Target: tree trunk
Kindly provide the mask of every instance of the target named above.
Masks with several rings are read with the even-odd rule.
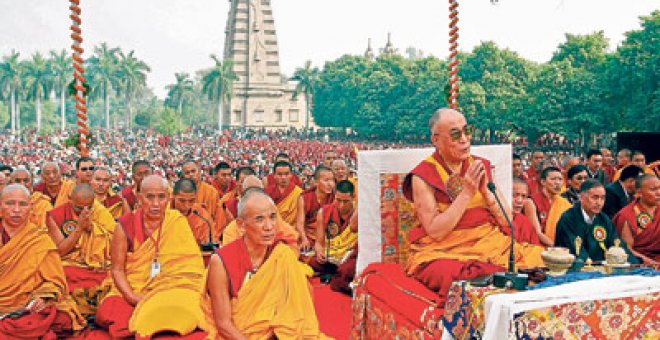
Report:
[[[221,134],[222,133],[223,125],[223,121],[222,102],[222,92],[220,95],[220,98],[218,102],[218,130]]]
[[[105,118],[105,124],[106,130],[110,130],[110,113],[109,96],[109,92],[107,89],[107,84],[104,88],[104,98]]]
[[[131,107],[130,98],[128,97],[126,98],[127,116],[127,122],[126,126],[130,131],[131,127],[132,114]]]
[[[308,133],[309,129],[310,108],[309,102],[309,98],[307,93],[305,93],[305,103],[306,107],[305,124],[305,128],[306,134]]]
[[[41,106],[41,100],[39,95],[37,95],[35,100],[37,127],[37,133],[39,133],[41,129],[41,121],[42,117]]]
[[[12,134],[16,134],[16,106],[15,91],[12,87],[11,92],[10,108],[11,128]]]
[[[19,134],[20,134],[21,127],[20,108],[20,96],[16,98],[16,129]]]
[[[183,120],[182,115],[182,107],[183,101],[181,98],[178,102],[178,122],[179,127],[181,127],[183,126],[182,121]]]
[[[65,117],[66,109],[65,97],[66,89],[66,85],[63,85],[61,89],[60,98],[61,119],[61,132],[64,132],[66,127],[66,115]]]

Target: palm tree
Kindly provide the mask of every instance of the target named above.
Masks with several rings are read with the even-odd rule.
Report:
[[[207,95],[209,100],[217,103],[218,107],[218,131],[222,131],[223,127],[223,111],[222,113],[223,102],[229,103],[233,96],[233,81],[238,80],[237,76],[233,71],[233,61],[229,60],[225,60],[223,64],[218,58],[218,57],[212,54],[211,57],[215,64],[213,68],[209,70],[203,75],[202,80],[203,85],[202,92]]]
[[[25,74],[26,86],[26,92],[28,98],[34,99],[35,105],[37,132],[40,132],[41,128],[42,115],[41,108],[41,99],[47,97],[52,75],[50,66],[45,58],[38,52],[32,56],[32,60],[26,63],[26,70]]]
[[[68,55],[66,50],[62,49],[58,54],[56,51],[50,51],[50,58],[49,62],[51,67],[53,79],[53,84],[55,92],[60,97],[61,131],[64,132],[66,125],[66,104],[67,86],[69,82],[69,79],[72,79],[72,59]]]
[[[98,46],[94,47],[94,55],[88,61],[90,73],[89,77],[92,89],[92,97],[97,98],[103,98],[104,106],[105,128],[110,129],[110,96],[114,89],[118,88],[119,84],[118,73],[119,69],[118,60],[118,54],[120,51],[119,47],[111,48],[105,42]]]
[[[181,125],[182,112],[184,101],[189,101],[192,99],[193,89],[193,82],[190,78],[190,75],[187,73],[175,73],[176,82],[173,84],[165,86],[168,91],[168,102],[176,105],[179,118],[179,122]]]
[[[22,80],[22,67],[21,62],[19,59],[20,53],[13,50],[8,56],[3,56],[3,61],[0,65],[0,85],[2,85],[3,92],[7,93],[10,99],[10,108],[11,130],[14,135],[17,130],[17,116],[16,112],[17,92]]]
[[[294,73],[292,80],[298,81],[293,94],[294,101],[300,93],[304,93],[306,105],[305,129],[309,131],[309,123],[311,111],[311,104],[310,99],[313,95],[315,87],[318,81],[320,72],[318,68],[311,66],[311,61],[307,60],[303,68],[297,68]]]
[[[127,111],[127,128],[131,129],[132,112],[132,108],[131,106],[132,100],[142,92],[146,86],[146,73],[151,71],[148,65],[134,56],[134,52],[133,50],[126,54],[120,51],[119,53],[119,57],[118,69],[120,86],[119,88],[125,99],[125,103]]]

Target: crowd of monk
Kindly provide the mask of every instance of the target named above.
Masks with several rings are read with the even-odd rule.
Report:
[[[75,180],[63,179],[60,163],[46,162],[40,165],[40,179],[36,182],[27,167],[2,167],[0,174],[0,336],[45,337],[77,336],[95,327],[111,338],[146,337],[165,332],[193,338],[322,338],[310,290],[309,277],[318,276],[334,290],[351,295],[357,250],[357,183],[345,161],[335,150],[326,149],[308,182],[295,174],[290,156],[283,152],[270,159],[271,173],[262,177],[253,167],[220,161],[212,168],[212,178],[205,180],[198,159],[183,160],[179,167],[180,178],[173,181],[156,173],[148,160],[133,161],[131,169],[132,184],[113,192],[113,170],[99,165],[104,160],[80,157],[75,163]],[[512,218],[515,236],[515,263],[520,267],[542,267],[541,252],[548,246],[562,246],[586,260],[604,261],[605,251],[619,239],[631,262],[657,266],[660,259],[660,185],[657,162],[647,165],[643,153],[620,149],[615,166],[609,150],[589,150],[585,159],[567,158],[562,169],[547,163],[543,152],[533,152],[531,166],[524,172],[520,157],[514,155],[512,209],[497,206],[502,193],[488,188],[493,179],[491,162],[470,153],[472,127],[459,112],[442,108],[433,114],[429,124],[434,152],[411,171],[403,183],[403,195],[414,203],[418,223],[409,230],[410,256],[404,266],[406,273],[444,297],[451,282],[504,270],[510,256],[508,216]]]

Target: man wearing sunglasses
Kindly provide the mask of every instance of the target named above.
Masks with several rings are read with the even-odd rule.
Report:
[[[95,169],[94,162],[91,158],[87,157],[80,157],[76,162],[76,170],[75,174],[76,178],[76,184],[89,184],[92,179],[93,174]]]
[[[437,150],[412,170],[404,180],[403,191],[405,197],[413,202],[419,224],[412,227],[409,233],[410,253],[406,269],[408,273],[443,296],[452,280],[473,278],[472,275],[481,275],[500,271],[507,265],[510,243],[509,238],[500,231],[500,227],[508,225],[502,211],[498,207],[494,194],[488,190],[487,185],[492,179],[490,161],[470,154],[472,128],[461,113],[455,110],[444,108],[434,112],[429,122],[432,143]],[[516,263],[523,266],[542,266],[543,262],[540,255],[544,247],[518,242],[515,247]],[[470,272],[470,277],[465,277],[462,273]],[[503,196],[498,192],[499,199],[504,200]],[[508,208],[506,212],[510,216],[511,212]],[[470,271],[462,271],[469,266]]]

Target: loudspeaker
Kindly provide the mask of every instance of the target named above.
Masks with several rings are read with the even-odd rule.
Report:
[[[660,144],[660,132],[619,132],[617,135],[617,151],[625,148],[633,151],[637,150],[642,151],[645,155],[647,164],[659,159],[660,159],[660,148],[658,147]]]

